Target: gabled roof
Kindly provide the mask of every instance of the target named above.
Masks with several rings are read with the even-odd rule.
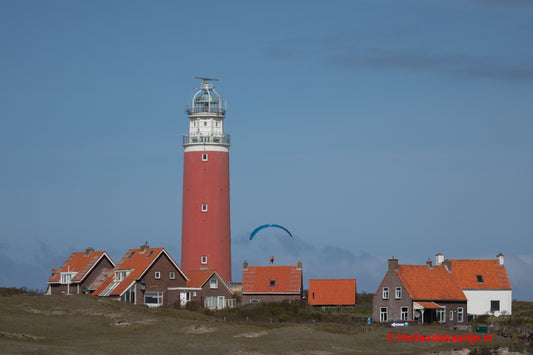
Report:
[[[356,279],[309,279],[309,286],[308,303],[312,305],[355,305],[356,301]]]
[[[186,284],[186,288],[201,288],[214,276],[227,288],[229,292],[233,294],[232,290],[231,290],[220,276],[215,270],[211,270],[207,269],[208,270],[190,270],[185,272],[189,279]]]
[[[501,289],[510,290],[511,286],[506,271],[505,266],[499,264],[498,260],[446,260],[451,262],[451,270],[457,282],[462,289]]]
[[[257,293],[282,294],[300,294],[302,289],[302,269],[295,266],[248,266],[247,269],[243,269],[242,290],[243,294]]]
[[[161,255],[165,255],[182,275],[186,281],[188,279],[164,248],[150,248],[135,249],[130,249],[123,257],[115,267],[114,272],[119,271],[127,271],[127,275],[123,280],[119,281],[115,280],[115,274],[113,277],[105,279],[94,293],[96,295],[117,296],[121,296],[135,281],[140,279],[147,271],[150,267]]]
[[[434,266],[430,268],[426,265],[398,265],[398,269],[397,274],[401,281],[405,289],[413,300],[466,300],[466,297],[453,276],[444,266]]]
[[[85,252],[76,252],[71,254],[71,255],[60,268],[54,269],[48,283],[59,283],[60,281],[62,272],[69,272],[76,273],[72,279],[72,283],[77,283],[82,282],[102,258],[107,258],[112,265],[115,266],[114,262],[105,251],[95,251],[89,247]]]

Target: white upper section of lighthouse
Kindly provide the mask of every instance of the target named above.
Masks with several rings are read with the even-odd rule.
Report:
[[[230,144],[230,135],[224,134],[223,125],[223,121],[225,117],[225,109],[220,96],[215,90],[211,82],[218,79],[197,78],[203,80],[201,88],[193,95],[191,107],[186,110],[190,121],[189,130],[189,134],[183,136],[183,144],[186,151],[213,150],[227,151]]]

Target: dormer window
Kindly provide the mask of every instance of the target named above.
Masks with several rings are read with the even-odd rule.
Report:
[[[73,281],[72,280],[77,273],[78,272],[62,272],[60,273],[61,277],[60,282],[62,284],[69,284]]]
[[[482,275],[477,275],[477,282],[483,283],[484,282],[483,277]]]
[[[120,281],[124,280],[127,276],[127,271],[115,271],[115,279],[116,281]]]

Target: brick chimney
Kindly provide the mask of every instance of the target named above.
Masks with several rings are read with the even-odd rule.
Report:
[[[452,272],[451,261],[449,260],[445,260],[446,261],[442,261],[441,265],[442,264],[446,269],[450,274]]]
[[[150,248],[147,242],[146,243],[140,246],[140,252],[142,253],[146,250]]]
[[[248,263],[246,260],[243,264],[243,270],[248,270]]]
[[[89,247],[90,248],[86,248],[85,252],[85,256],[89,256],[91,253],[95,251],[94,249]]]
[[[298,270],[302,270],[302,263],[300,260],[297,264],[297,268]]]
[[[498,260],[498,264],[501,266],[505,265],[504,264],[504,255],[501,253],[500,252],[497,256]]]
[[[398,259],[397,259],[393,257],[390,259],[388,259],[388,270],[391,271],[397,271],[398,269]]]
[[[426,264],[429,268],[430,270],[434,269],[432,267],[432,262],[429,258],[426,262]]]

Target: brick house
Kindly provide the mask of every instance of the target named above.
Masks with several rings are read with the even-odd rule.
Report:
[[[169,293],[177,305],[178,301],[182,308],[189,302],[196,302],[201,304],[208,309],[219,309],[236,307],[236,300],[233,292],[215,270],[192,270],[184,272],[189,277],[185,287],[169,287]]]
[[[164,305],[170,305],[174,300],[169,295],[168,287],[184,287],[188,279],[164,248],[151,248],[147,245],[143,245],[138,249],[130,249],[123,257],[113,270],[105,273],[96,281],[99,286],[93,294],[97,296],[102,296],[109,297],[123,301],[150,307],[158,307]]]
[[[459,325],[467,322],[467,299],[451,272],[443,265],[433,266],[431,261],[427,261],[426,265],[398,265],[398,259],[388,259],[388,270],[373,297],[373,320],[377,322],[387,322],[416,320],[420,323],[431,323],[435,322],[448,325]]]
[[[71,255],[60,268],[51,270],[53,271],[48,281],[45,293],[47,295],[64,295],[86,293],[92,293],[94,289],[92,285],[99,275],[108,270],[114,269],[115,263],[105,251],[96,251],[92,248],[88,248],[83,252],[72,253]]]
[[[356,279],[310,279],[309,282],[308,299],[308,303],[313,306],[355,306],[356,302]]]
[[[247,262],[243,262],[242,290],[242,304],[262,302],[270,302],[293,301],[301,300],[303,296],[303,284],[302,263],[300,262],[295,266],[249,266]]]
[[[444,265],[449,269],[467,298],[468,310],[468,315],[480,315],[489,314],[497,316],[512,314],[512,291],[505,267],[503,254],[497,255],[496,259],[488,260],[464,260],[450,259],[445,260],[443,254],[440,253],[436,255],[436,265]]]

